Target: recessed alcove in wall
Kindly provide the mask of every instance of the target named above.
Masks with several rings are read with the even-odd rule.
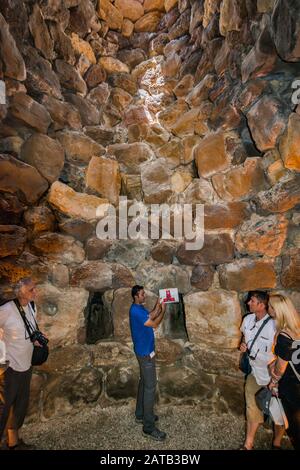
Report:
[[[111,312],[109,308],[103,300],[103,294],[99,292],[92,292],[89,296],[88,302],[85,310],[86,332],[86,344],[95,344],[97,341],[110,338],[113,336],[113,324]]]
[[[180,292],[179,297],[179,303],[173,303],[167,304],[165,318],[163,323],[163,327],[164,335],[171,338],[175,339],[179,339],[188,340],[188,334],[186,326],[185,308],[184,307],[183,296]]]

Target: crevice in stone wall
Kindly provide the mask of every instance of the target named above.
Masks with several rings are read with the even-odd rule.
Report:
[[[188,334],[186,324],[185,309],[184,307],[183,294],[179,293],[179,303],[169,304],[167,305],[165,323],[166,325],[164,331],[165,335],[173,339],[182,339],[186,341],[188,340]]]
[[[97,341],[110,338],[113,336],[113,323],[111,313],[108,308],[103,301],[103,295],[98,292],[92,292],[89,297],[87,306],[85,310],[86,332],[86,344],[95,344]]]

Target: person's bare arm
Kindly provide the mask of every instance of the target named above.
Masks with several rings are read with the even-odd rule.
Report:
[[[149,318],[152,320],[156,319],[160,314],[161,312],[161,307],[160,298],[158,298],[156,303],[153,309],[149,314]]]
[[[277,385],[279,381],[284,374],[288,364],[288,363],[289,362],[284,360],[279,357],[277,357],[277,359],[270,364],[269,367],[269,371],[271,376],[271,380],[269,386],[270,390],[271,389],[278,386]]]
[[[159,326],[163,319],[165,313],[166,307],[166,306],[164,303],[160,306],[161,310],[158,316],[154,319],[149,318],[144,324],[144,326],[155,328],[156,328]]]

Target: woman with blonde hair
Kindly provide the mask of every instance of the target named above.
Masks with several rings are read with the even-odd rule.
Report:
[[[271,380],[268,387],[272,390],[278,388],[278,393],[288,420],[289,426],[287,432],[295,449],[300,451],[300,315],[295,308],[292,302],[287,296],[277,293],[271,293],[269,297],[269,314],[275,319],[277,334],[275,341],[275,353],[277,358],[270,366]]]

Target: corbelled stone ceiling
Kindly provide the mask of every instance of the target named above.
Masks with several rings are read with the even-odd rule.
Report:
[[[48,362],[34,372],[32,398],[31,419],[48,418],[98,403],[105,405],[135,396],[138,374],[130,338],[128,319],[131,286],[136,282],[145,286],[148,296],[147,306],[152,306],[160,287],[177,287],[184,296],[180,311],[169,310],[157,338],[160,402],[199,402],[215,412],[243,412],[243,377],[237,368],[239,329],[248,290],[273,288],[287,293],[300,309],[300,133],[300,34],[300,4],[290,0],[0,0],[0,297],[10,298],[15,281],[29,274],[38,282],[40,326],[50,338],[51,354]],[[177,237],[167,240],[102,240],[96,237],[97,213],[107,202],[117,207],[121,196],[148,204],[204,204],[205,243],[202,250],[190,251]]]

